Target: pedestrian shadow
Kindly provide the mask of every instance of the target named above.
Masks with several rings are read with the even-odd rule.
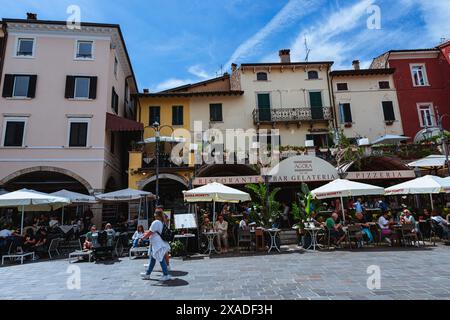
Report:
[[[190,283],[182,279],[174,278],[176,279],[174,279],[167,281],[160,281],[157,283],[152,285],[152,286],[165,287],[177,287],[188,286],[189,284]]]
[[[113,265],[117,263],[121,263],[121,260],[117,258],[113,258],[115,259],[99,259],[95,261],[95,264],[108,265]]]
[[[188,272],[184,271],[169,271],[169,274],[174,277],[183,277],[188,275]],[[156,272],[162,273],[162,271],[156,271],[155,269],[155,273]]]

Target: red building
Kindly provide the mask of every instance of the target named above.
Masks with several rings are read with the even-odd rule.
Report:
[[[405,135],[413,139],[419,131],[426,128],[438,126],[438,115],[449,114],[449,116],[444,118],[443,125],[446,130],[450,130],[450,41],[449,41],[435,48],[427,49],[403,50],[392,50],[374,59],[371,68],[392,68],[396,69],[394,79],[397,92],[404,131]]]

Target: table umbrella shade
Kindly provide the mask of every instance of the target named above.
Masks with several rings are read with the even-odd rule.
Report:
[[[160,137],[159,138],[159,142],[178,143],[185,143],[186,141],[186,139],[182,137],[163,136],[162,136]],[[148,138],[143,141],[139,142],[138,144],[149,144],[158,142],[156,137],[150,137],[152,138]]]
[[[384,195],[384,189],[380,187],[375,186],[352,181],[343,179],[337,179],[321,187],[310,192],[316,199],[340,198],[342,206],[344,206],[343,198],[346,197],[360,196],[377,195]],[[345,213],[343,216],[345,222]]]
[[[433,198],[433,194],[437,194],[441,193],[450,192],[450,179],[446,180],[446,179],[435,176],[428,175],[426,176],[409,181],[396,185],[386,189],[385,192],[386,195],[399,195],[422,194],[430,194],[431,206],[434,210]]]
[[[23,232],[24,218],[24,211],[49,211],[53,210],[58,209],[70,203],[70,199],[50,195],[32,190],[23,189],[21,190],[5,194],[0,196],[0,207],[16,207],[21,210],[22,214],[21,225],[21,232]]]
[[[154,199],[156,197],[150,192],[149,192],[138,190],[127,188],[129,189],[125,189],[109,193],[102,194],[98,195],[95,196],[95,198],[101,201],[120,202],[136,200],[139,200],[143,198],[150,198]]]
[[[79,205],[86,204],[94,204],[98,202],[93,196],[82,194],[70,191],[64,189],[59,191],[50,194],[50,195],[67,198],[71,201],[71,204]],[[62,209],[62,222],[64,222],[64,206]]]
[[[198,188],[183,192],[184,196],[184,200],[187,202],[213,202],[214,209],[213,218],[215,222],[215,202],[222,202],[236,203],[250,201],[251,199],[250,194],[224,185],[219,183],[214,182],[204,186]]]
[[[425,158],[407,164],[408,167],[415,168],[437,168],[444,167],[446,163],[446,159],[445,156],[441,155],[432,155]]]
[[[372,143],[373,145],[382,144],[397,144],[401,142],[409,139],[409,137],[402,136],[398,135],[385,135],[378,138]]]

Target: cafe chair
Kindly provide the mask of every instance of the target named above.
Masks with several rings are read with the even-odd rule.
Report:
[[[245,230],[239,227],[238,232],[237,247],[240,249],[242,245],[243,244],[247,244],[246,247],[249,251],[251,250],[252,240],[251,234],[250,230]]]
[[[352,247],[352,242],[355,242],[357,248],[361,248],[363,243],[364,235],[361,226],[351,225],[350,224],[347,228],[347,238],[349,245],[350,249],[354,249]]]
[[[411,224],[403,224],[401,228],[401,237],[402,242],[405,247],[409,245],[412,246],[414,241],[414,243],[419,243],[419,238],[415,230],[415,226]]]

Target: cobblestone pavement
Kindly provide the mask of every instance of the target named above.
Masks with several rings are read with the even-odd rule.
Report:
[[[130,260],[126,257],[112,264],[97,264],[84,262],[71,264],[66,260],[30,263],[22,265],[12,265],[0,268],[0,299],[111,299],[115,300],[132,299],[217,299],[225,300],[242,299],[334,299],[340,300],[450,299],[450,247],[439,246],[434,248],[422,249],[366,249],[362,251],[310,252],[293,252],[280,254],[211,258],[185,261],[174,259],[172,268],[174,280],[165,283],[141,280],[138,274],[144,270],[145,259]],[[367,268],[372,265],[381,267],[381,289],[372,291],[367,288]],[[80,267],[81,281],[79,290],[69,290],[66,285],[70,275],[67,270],[70,265]],[[162,273],[156,272],[152,275],[157,279]]]

